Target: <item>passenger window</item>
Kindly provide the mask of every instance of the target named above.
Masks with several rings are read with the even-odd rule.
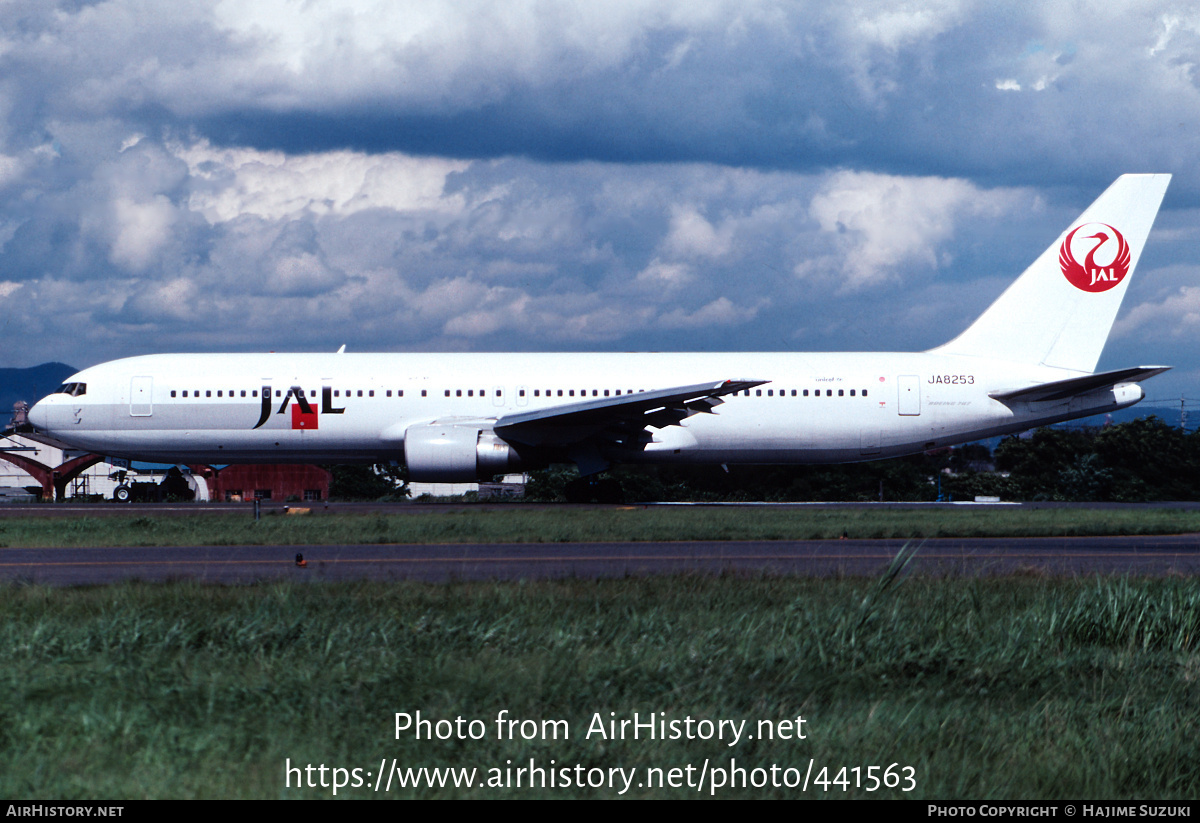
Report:
[[[844,390],[840,389],[838,391],[838,396],[841,397],[845,396]]]
[[[422,390],[421,395],[422,397],[426,397],[427,395],[427,390]]]
[[[862,396],[865,397],[869,396],[868,395],[868,392],[865,388],[863,392],[862,391]]]
[[[760,389],[756,390],[756,396],[762,396],[762,391],[763,390]]]
[[[856,396],[856,390],[850,390],[850,396],[852,397]]]
[[[173,390],[169,393],[172,398],[176,397],[176,392],[177,391]]]
[[[245,390],[241,390],[240,393],[240,397],[246,397],[246,392]]]
[[[212,395],[212,394],[211,390],[206,390],[205,395],[205,396],[210,398]]]

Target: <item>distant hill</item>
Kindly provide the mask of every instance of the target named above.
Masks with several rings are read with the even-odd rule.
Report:
[[[0,428],[7,425],[13,405],[16,401],[23,400],[31,405],[60,386],[67,378],[79,370],[68,365],[56,362],[23,369],[0,368]]]

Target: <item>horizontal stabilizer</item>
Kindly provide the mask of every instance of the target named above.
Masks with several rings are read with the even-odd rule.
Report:
[[[1124,383],[1136,383],[1166,371],[1171,367],[1136,367],[1100,373],[1050,382],[1013,390],[990,392],[989,396],[1004,403],[1015,402],[1043,402],[1063,400],[1078,395]]]

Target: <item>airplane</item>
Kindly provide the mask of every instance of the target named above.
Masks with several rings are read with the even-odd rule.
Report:
[[[1144,397],[1140,382],[1170,367],[1143,366],[1093,373],[1170,180],[1170,174],[1128,174],[1118,179],[1028,267],[974,323],[954,339],[923,353],[377,353],[211,354],[156,354],[105,362],[77,373],[28,412],[34,440],[117,458],[176,464],[404,462],[412,482],[469,482],[560,463],[574,463],[589,484],[613,464],[813,464],[867,461],[916,453],[1129,407]]]

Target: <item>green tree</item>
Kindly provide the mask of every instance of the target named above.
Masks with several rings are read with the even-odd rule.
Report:
[[[1016,498],[1026,500],[1051,500],[1064,499],[1061,490],[1061,475],[1064,470],[1077,464],[1080,458],[1093,452],[1094,431],[1084,429],[1056,429],[1045,427],[1036,430],[1029,435],[1009,437],[1003,440],[994,451],[997,470],[1009,472]]]
[[[406,471],[383,464],[375,465],[336,465],[328,467],[331,474],[330,499],[348,501],[374,501],[384,499],[402,499],[408,496]]]
[[[1189,435],[1151,415],[1103,430],[1096,437],[1095,449],[1098,456],[1115,474],[1111,500],[1175,500],[1196,499],[1200,493],[1200,437]]]

